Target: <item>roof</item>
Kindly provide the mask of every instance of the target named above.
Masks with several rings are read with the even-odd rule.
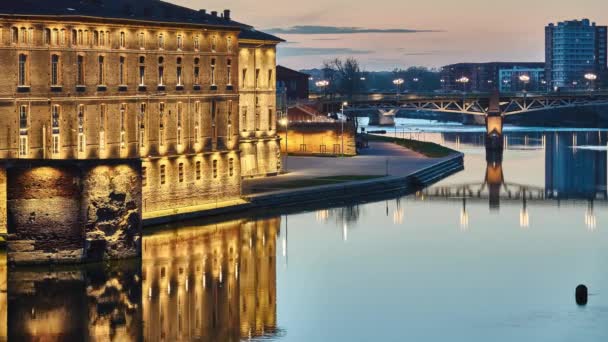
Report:
[[[291,77],[298,77],[307,78],[307,80],[310,76],[311,75],[304,73],[279,65],[278,64],[276,68],[277,72],[277,75],[281,74],[290,76]]]
[[[256,30],[250,26],[230,19],[230,10],[214,15],[204,10],[196,10],[159,0],[20,0],[11,1],[5,0],[0,0],[0,15],[29,15],[56,16],[60,19],[66,19],[70,17],[89,17],[156,22],[161,23],[207,25],[239,29],[241,30],[240,38],[245,39],[263,40],[281,42],[282,39]]]

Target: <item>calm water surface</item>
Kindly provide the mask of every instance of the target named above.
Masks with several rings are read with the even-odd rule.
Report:
[[[244,218],[220,223],[189,222],[163,229],[144,237],[142,261],[81,268],[41,269],[2,269],[8,276],[0,301],[8,304],[0,312],[8,318],[4,333],[11,340],[56,340],[237,341],[241,340],[308,341],[608,341],[608,291],[607,132],[594,130],[560,131],[509,128],[504,155],[486,155],[482,134],[475,128],[399,120],[396,133],[440,142],[466,153],[464,171],[414,195],[377,202],[296,214]],[[574,289],[580,282],[588,285],[593,295],[585,308],[574,303]]]

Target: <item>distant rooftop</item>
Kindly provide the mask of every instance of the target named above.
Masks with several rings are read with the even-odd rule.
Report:
[[[93,17],[114,19],[135,20],[152,22],[176,24],[176,23],[202,25],[209,25],[242,29],[240,37],[244,39],[252,39],[274,41],[284,41],[280,38],[256,30],[251,26],[232,20],[230,10],[225,10],[219,13],[215,11],[195,10],[159,0],[11,0],[0,0],[0,15],[29,15],[56,16],[60,19],[68,17]]]

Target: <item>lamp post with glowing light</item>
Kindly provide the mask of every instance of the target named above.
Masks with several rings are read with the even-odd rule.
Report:
[[[590,85],[590,91],[594,91],[595,89],[595,82],[597,79],[597,75],[593,73],[588,73],[584,75],[584,77],[588,82],[589,87]]]
[[[288,163],[288,126],[289,122],[288,117],[286,112],[285,117],[284,117],[280,120],[280,124],[285,127],[285,153],[284,172],[286,172],[289,170],[287,169]]]
[[[468,77],[464,76],[463,76],[455,81],[462,84],[463,86],[463,110],[465,109],[466,103],[466,87],[470,80]]]
[[[526,106],[527,94],[527,85],[530,81],[530,76],[526,74],[523,74],[519,76],[519,80],[523,83],[524,103],[524,107]]]
[[[398,102],[400,94],[401,90],[401,86],[404,84],[404,80],[402,78],[398,78],[398,79],[393,80],[393,84],[396,86],[397,90],[396,97]]]
[[[342,114],[341,121],[341,155],[343,158],[344,154],[344,120],[345,118],[344,109],[347,105],[348,107],[348,102],[343,102],[341,108],[341,116]]]
[[[329,81],[325,80],[319,80],[321,81],[317,81],[315,84],[318,88],[322,89],[324,96],[326,96],[326,90],[329,85]]]

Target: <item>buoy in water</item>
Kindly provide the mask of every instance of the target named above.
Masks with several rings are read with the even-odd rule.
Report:
[[[582,285],[577,286],[575,294],[576,302],[579,305],[583,306],[587,304],[588,300],[588,288],[584,285],[580,284]]]

